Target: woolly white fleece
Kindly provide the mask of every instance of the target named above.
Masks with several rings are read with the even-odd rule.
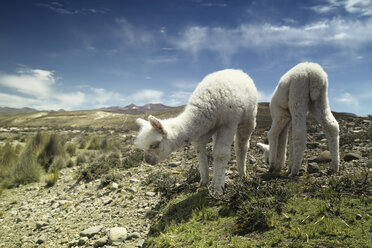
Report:
[[[288,132],[288,128],[292,127],[292,136],[290,140],[289,163],[288,172],[289,176],[296,176],[301,166],[306,139],[306,118],[308,110],[312,114],[323,128],[325,134],[328,141],[328,145],[332,158],[332,170],[337,172],[339,168],[339,127],[337,122],[330,110],[328,98],[328,78],[321,66],[315,63],[305,62],[297,65],[284,74],[280,80],[274,92],[270,105],[270,110],[273,122],[269,134],[269,147],[259,146],[268,153],[271,172],[279,173],[281,168],[285,161],[286,148]]]
[[[258,94],[253,81],[249,76],[240,70],[227,69],[207,75],[197,87],[191,96],[183,112],[178,116],[174,118],[163,120],[150,116],[148,120],[138,119],[137,122],[141,128],[135,142],[138,147],[145,150],[145,159],[150,162],[155,163],[160,160],[164,160],[170,153],[189,141],[195,146],[199,163],[199,168],[201,176],[201,185],[206,185],[209,180],[208,160],[206,150],[206,145],[213,135],[214,141],[213,151],[214,163],[213,178],[211,186],[214,191],[219,194],[223,193],[225,176],[225,172],[230,155],[231,147],[236,133],[235,146],[237,157],[237,163],[240,175],[245,177],[245,161],[250,137],[256,125],[256,121]]]

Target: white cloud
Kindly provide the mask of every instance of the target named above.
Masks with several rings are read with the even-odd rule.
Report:
[[[331,46],[341,49],[347,48],[352,49],[357,49],[372,42],[372,19],[358,20],[347,20],[339,18],[334,18],[329,20],[325,20],[307,24],[302,26],[295,25],[291,26],[290,25],[280,26],[267,23],[261,24],[243,24],[234,28],[230,28],[199,26],[191,26],[186,28],[179,36],[170,38],[170,42],[177,48],[191,53],[196,59],[201,51],[211,51],[217,53],[227,64],[231,59],[232,55],[243,50],[264,49],[284,46],[289,47]]]
[[[51,94],[52,88],[56,81],[52,71],[49,71],[37,69],[23,69],[18,70],[17,75],[4,74],[0,75],[0,85],[20,93],[38,98],[43,98],[47,97]]]
[[[122,47],[130,46],[133,47],[138,47],[150,45],[154,41],[154,37],[153,33],[142,28],[136,27],[135,27],[124,18],[118,18],[115,20],[118,25],[118,27],[113,30],[114,34],[116,34],[119,38],[122,43],[121,44]]]
[[[372,14],[372,0],[327,0],[325,4],[321,5],[317,5],[312,7],[310,7],[310,9],[318,13],[323,14],[328,13],[334,11],[338,9],[342,9],[351,14],[355,14],[361,16],[371,16]]]
[[[357,98],[351,95],[350,93],[346,92],[339,97],[335,98],[335,101],[342,104],[346,107],[350,107],[357,108],[359,106],[359,102]]]
[[[268,94],[262,91],[258,90],[258,101],[261,102],[270,102],[272,97],[272,93]]]
[[[0,106],[5,106],[18,108],[25,107],[35,108],[41,110],[56,110],[60,109],[71,110],[85,108],[97,108],[113,104],[120,104],[124,99],[120,94],[100,88],[95,88],[87,86],[76,86],[79,90],[71,92],[66,92],[57,85],[58,78],[55,76],[53,71],[46,71],[48,70],[22,68],[14,74],[4,74],[0,75],[0,88],[9,92],[10,93],[0,93]]]
[[[157,90],[147,89],[143,89],[145,90],[141,90],[130,96],[129,97],[132,101],[138,104],[155,103],[159,103],[163,102],[162,97],[163,99],[164,93],[164,92]]]

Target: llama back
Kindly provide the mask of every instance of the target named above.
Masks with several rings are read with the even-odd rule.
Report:
[[[241,109],[246,107],[251,108],[255,106],[258,100],[258,93],[253,81],[247,74],[240,70],[227,69],[207,75],[197,87],[191,97],[188,104],[211,110],[228,108],[234,112],[234,110],[241,111]]]

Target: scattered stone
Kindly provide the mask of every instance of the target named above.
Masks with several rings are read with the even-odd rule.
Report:
[[[109,243],[113,244],[111,243],[121,242],[127,239],[127,232],[126,228],[122,227],[113,227],[108,230],[108,235]]]
[[[81,246],[86,244],[88,240],[88,237],[84,236],[86,237],[81,237],[78,242],[78,246],[79,244]]]
[[[140,180],[133,178],[129,180],[131,184],[132,183],[139,183],[140,181]]]
[[[139,192],[138,191],[136,187],[132,187],[128,188],[128,191],[135,194],[135,193]]]
[[[102,225],[97,225],[99,226],[96,226],[83,230],[80,234],[81,237],[85,237],[86,236],[90,238],[91,237],[100,232],[103,227]]]
[[[309,163],[307,168],[307,172],[311,174],[316,173],[317,173],[321,170],[320,169],[319,165],[315,162],[310,162],[312,163]]]
[[[181,163],[180,161],[176,162],[172,162],[168,163],[168,166],[173,167],[177,167],[182,164]]]
[[[141,237],[141,234],[138,232],[134,232],[129,234],[128,235],[127,239],[129,240],[133,239],[137,239]]]
[[[139,239],[136,246],[138,247],[142,247],[144,244],[145,240],[144,239],[140,239],[140,241]]]
[[[102,199],[103,200],[103,204],[106,205],[110,204],[113,200],[111,197],[107,197]]]
[[[358,160],[362,159],[362,156],[360,154],[354,153],[347,153],[344,157],[344,161],[347,162],[354,160]]]
[[[261,173],[267,173],[268,171],[268,169],[259,167],[257,167],[256,170],[256,172]]]
[[[106,236],[104,237],[103,237],[95,241],[94,246],[97,247],[101,247],[105,245],[107,243],[108,239]]]
[[[112,190],[116,190],[120,187],[119,186],[117,183],[113,182],[110,188]]]
[[[316,142],[307,142],[306,145],[308,149],[315,149],[320,147],[320,144]]]
[[[65,237],[63,238],[58,242],[61,244],[67,244],[68,243],[68,239],[69,238]]]
[[[46,238],[42,237],[39,237],[36,241],[37,244],[43,244],[45,240],[44,239]]]
[[[154,192],[146,192],[145,195],[151,197],[155,196],[157,194]]]
[[[257,162],[256,158],[254,158],[250,156],[248,159],[249,160],[249,164],[255,164]]]
[[[309,160],[309,162],[311,162],[324,163],[331,162],[331,155],[329,151],[324,151],[317,157],[311,157]]]
[[[36,229],[38,229],[38,230],[43,228],[44,227],[48,225],[48,223],[41,221],[36,221],[35,225],[36,223]]]

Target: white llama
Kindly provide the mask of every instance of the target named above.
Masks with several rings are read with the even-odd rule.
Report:
[[[292,133],[290,140],[288,176],[292,177],[298,175],[302,162],[306,139],[306,117],[308,111],[315,117],[318,123],[322,126],[327,139],[332,161],[332,170],[336,173],[339,169],[339,126],[330,109],[328,99],[328,77],[320,65],[307,62],[298,64],[282,76],[273,94],[270,104],[270,111],[272,119],[272,125],[268,134],[269,140],[269,145],[259,143],[257,144],[264,152],[265,161],[270,163],[270,172],[278,174],[285,161],[286,148],[289,127],[291,127]]]
[[[212,136],[214,141],[213,150],[214,165],[211,189],[218,194],[223,194],[226,167],[230,158],[231,148],[235,134],[235,146],[237,165],[240,176],[245,176],[245,167],[246,155],[249,144],[249,140],[256,124],[257,105],[258,97],[257,91],[253,81],[249,76],[240,70],[227,69],[207,75],[197,87],[191,96],[183,112],[176,117],[164,120],[160,120],[152,116],[148,116],[148,121],[141,119],[137,119],[137,123],[141,128],[135,142],[137,146],[145,151],[145,159],[153,164],[165,159],[170,153],[180,147],[189,140],[196,149],[197,155],[199,162],[199,169],[201,178],[200,185],[207,185],[209,180],[209,172],[206,145]]]

